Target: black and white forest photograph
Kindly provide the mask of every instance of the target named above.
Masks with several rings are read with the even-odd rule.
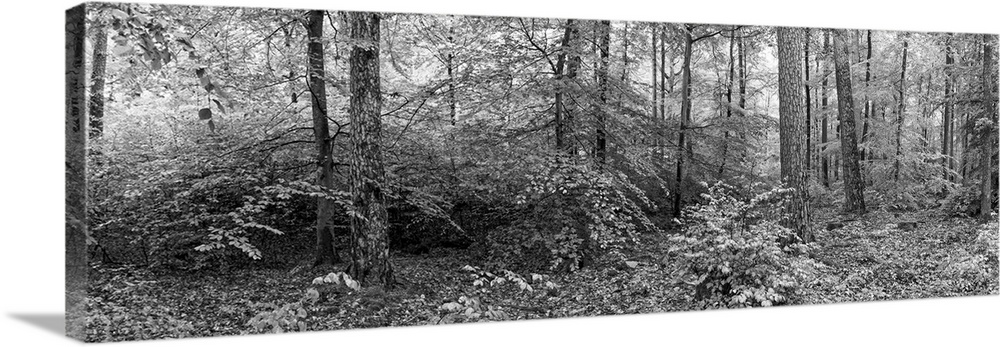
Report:
[[[324,9],[294,8],[272,0],[263,7],[87,2],[64,11],[64,73],[65,173],[65,336],[85,342],[113,342],[421,326],[462,325],[428,333],[443,336],[479,323],[645,314],[710,315],[739,310],[742,320],[756,320],[756,314],[818,305],[1000,295],[998,256],[998,33],[909,29],[868,22],[872,29],[823,26],[620,19],[558,15],[451,14],[447,11],[361,11],[336,3],[314,3]],[[530,339],[504,334],[502,324],[492,334],[466,338],[534,345]],[[747,341],[780,339],[780,322]],[[730,322],[711,329],[726,332]]]

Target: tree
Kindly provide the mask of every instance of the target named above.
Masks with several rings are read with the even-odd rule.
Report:
[[[848,59],[848,49],[845,37],[846,33],[842,30],[834,30],[834,49],[833,54],[835,69],[838,106],[838,118],[840,126],[839,136],[841,141],[841,159],[844,183],[845,200],[845,212],[851,213],[862,214],[866,212],[863,190],[864,186],[861,176],[859,161],[860,161],[857,144],[853,92],[851,82],[851,71]]]
[[[86,36],[85,13],[89,4],[83,4],[68,10],[66,14],[65,101],[65,178],[66,182],[65,207],[65,232],[66,332],[67,336],[80,339],[85,337],[85,318],[87,318],[84,299],[87,295],[88,278],[87,239],[87,177],[86,162],[87,134],[85,58],[85,42]]]
[[[347,17],[350,28],[350,39],[353,45],[350,52],[350,86],[351,94],[349,112],[352,130],[351,134],[350,179],[353,208],[351,212],[351,248],[350,273],[353,278],[368,285],[379,285],[388,289],[394,286],[394,276],[390,258],[387,230],[388,224],[386,206],[386,195],[388,191],[382,150],[381,89],[379,61],[380,53],[380,15],[376,13],[360,12],[347,12]]]
[[[567,86],[575,79],[581,58],[576,52],[575,42],[579,33],[576,22],[570,18],[566,23],[554,73],[556,80],[555,104],[556,148],[569,156],[575,155],[576,150],[573,144],[573,122],[575,103],[572,98],[567,102]]]
[[[100,23],[95,20],[94,31],[91,73],[91,83],[89,106],[89,124],[90,122],[89,136],[92,138],[100,137],[103,132],[103,123],[105,103],[104,92],[107,56],[107,29],[104,23]]]
[[[899,180],[902,151],[902,133],[905,111],[906,102],[905,101],[907,59],[908,49],[908,41],[903,33],[903,42],[899,92],[899,102],[896,122],[895,143],[896,148],[893,174],[895,182]]]
[[[997,132],[998,112],[998,99],[997,72],[996,63],[993,56],[997,49],[997,35],[984,34],[983,39],[984,43],[982,80],[984,95],[983,105],[984,109],[983,116],[984,120],[979,121],[981,129],[979,131],[982,139],[980,159],[980,217],[985,220],[990,218],[990,214],[993,210],[993,186],[996,181],[993,177],[994,168],[993,164],[998,142]]]
[[[596,127],[595,131],[596,135],[594,153],[599,165],[604,165],[607,160],[607,114],[606,110],[609,90],[608,82],[610,45],[610,34],[611,30],[610,21],[604,20],[599,22],[597,29],[600,61],[597,73],[599,96],[600,103],[597,105],[596,120]]]
[[[952,182],[953,178],[951,173],[953,169],[953,163],[952,156],[954,151],[953,144],[953,118],[954,108],[953,95],[954,91],[953,78],[952,74],[954,61],[952,36],[949,34],[945,39],[945,60],[944,73],[945,77],[944,86],[944,110],[942,114],[942,151],[944,178]]]
[[[804,34],[802,28],[778,27],[777,32],[778,58],[779,112],[780,171],[783,182],[794,191],[786,204],[786,217],[782,224],[793,230],[803,242],[813,242],[813,236],[809,229],[809,201],[806,186],[808,171],[804,166],[806,158],[809,154],[806,145],[806,120],[802,102],[804,89],[801,59],[803,55]]]
[[[695,36],[694,32],[700,25],[683,24],[683,54],[681,90],[681,112],[678,130],[677,157],[674,193],[673,216],[680,216],[682,197],[681,187],[685,172],[685,156],[693,155],[693,147],[690,140],[686,138],[686,134],[692,122],[691,84],[692,80],[692,57],[694,44],[701,40],[718,35],[721,31]]]
[[[822,67],[821,104],[822,122],[821,126],[822,158],[822,181],[824,186],[829,188],[830,184],[829,171],[829,156],[825,152],[828,140],[828,112],[827,108],[828,104],[827,92],[828,84],[828,58],[823,60]],[[829,44],[829,31],[823,30],[823,56],[828,57],[830,53]]]
[[[317,167],[317,185],[328,193],[332,191],[334,186],[332,151],[332,144],[329,128],[327,107],[326,82],[324,62],[323,27],[325,11],[319,10],[308,11],[307,33],[308,37],[308,81],[311,97],[311,101],[314,141],[317,149],[316,163]],[[315,227],[316,240],[314,266],[328,263],[333,265],[342,261],[333,244],[334,232],[333,218],[335,205],[332,197],[317,197],[317,215]]]

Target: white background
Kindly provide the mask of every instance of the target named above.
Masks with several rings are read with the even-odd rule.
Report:
[[[608,346],[653,345],[936,345],[996,345],[1000,308],[1000,296],[969,298],[935,299],[867,304],[841,304],[783,308],[547,320],[407,328],[387,328],[334,332],[142,342],[146,345],[216,346],[220,343],[252,346],[305,344],[324,345],[487,346],[539,345]],[[0,112],[0,208],[0,252],[2,299],[0,344],[11,346],[32,345],[64,345],[76,343],[26,320],[25,316],[55,317],[63,311],[63,129],[64,10],[78,3],[71,1],[20,0],[7,3],[3,11],[0,89],[5,111]],[[642,20],[736,24],[788,25],[932,31],[1000,32],[999,13],[991,1],[878,2],[873,0],[793,1],[760,0],[688,1],[640,1],[628,0],[582,1],[507,0],[498,1],[380,0],[345,2],[308,0],[180,1],[184,4],[368,10],[407,12]]]

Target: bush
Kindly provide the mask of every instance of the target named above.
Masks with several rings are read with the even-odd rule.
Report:
[[[778,305],[793,302],[797,293],[821,265],[804,256],[811,247],[797,242],[783,247],[781,241],[796,238],[795,234],[790,230],[778,224],[780,207],[792,190],[777,188],[758,194],[747,194],[720,182],[708,188],[709,193],[702,195],[707,202],[687,209],[684,221],[684,234],[670,238],[673,245],[668,252],[677,259],[686,276],[694,278],[693,284],[696,289],[696,297],[705,307],[741,307]]]
[[[499,268],[546,269],[560,271],[571,271],[595,262],[598,257],[609,254],[621,256],[621,252],[626,246],[635,242],[638,232],[658,230],[644,214],[639,204],[652,205],[640,189],[629,183],[624,174],[611,172],[601,172],[585,165],[558,163],[553,159],[549,164],[527,175],[527,186],[514,198],[515,207],[512,212],[514,223],[494,230],[487,236],[487,248],[491,264]]]

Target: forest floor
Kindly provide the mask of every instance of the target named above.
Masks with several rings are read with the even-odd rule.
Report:
[[[530,274],[520,274],[535,287],[530,290],[514,285],[515,281],[494,285],[473,285],[470,256],[460,250],[437,250],[425,255],[396,255],[393,261],[399,285],[389,292],[364,287],[357,291],[343,286],[311,284],[314,278],[329,273],[331,269],[316,269],[293,274],[287,269],[248,269],[199,274],[164,273],[133,267],[95,267],[92,273],[88,339],[92,341],[114,341],[180,337],[234,335],[262,332],[297,330],[321,330],[435,324],[488,320],[505,320],[694,310],[703,308],[694,300],[694,288],[680,277],[681,272],[665,256],[667,247],[665,235],[645,235],[641,248],[629,254],[630,262],[613,266],[595,266],[564,274],[554,274],[532,279]],[[915,214],[896,215],[876,212],[832,230],[822,229],[817,235],[818,248],[812,258],[825,265],[796,301],[805,304],[998,294],[997,278],[983,284],[974,260],[978,225],[974,220],[961,218],[919,217]],[[819,211],[814,221],[819,228],[840,217]],[[913,230],[899,230],[897,222],[917,222]],[[319,298],[305,294],[319,286]],[[541,283],[550,282],[559,287],[545,287]]]

